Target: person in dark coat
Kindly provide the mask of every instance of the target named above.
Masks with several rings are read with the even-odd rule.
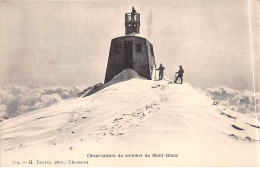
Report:
[[[159,80],[162,80],[164,72],[164,68],[165,69],[162,65],[161,63],[160,66],[158,69],[155,70],[159,70]]]
[[[131,21],[134,21],[134,17],[136,13],[136,11],[134,7],[132,7],[131,17]]]
[[[184,69],[182,67],[182,65],[179,66],[179,71],[175,73],[178,73],[178,75],[175,80],[175,84],[177,81],[179,77],[181,79],[181,83],[180,83],[181,85],[183,81],[183,77]]]

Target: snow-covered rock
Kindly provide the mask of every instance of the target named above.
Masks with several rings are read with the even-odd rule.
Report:
[[[4,120],[6,120],[10,118],[4,113],[0,113],[0,122],[2,122]]]

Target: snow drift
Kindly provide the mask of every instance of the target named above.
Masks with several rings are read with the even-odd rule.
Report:
[[[146,79],[138,75],[138,73],[134,70],[130,69],[126,69],[114,77],[110,81],[105,84],[99,83],[96,85],[83,90],[84,91],[80,92],[78,96],[83,97],[85,97],[93,94],[105,88],[117,83],[129,80],[133,78]]]
[[[171,84],[167,81],[155,81],[140,79],[133,71],[129,70],[115,77],[110,85],[85,98],[78,98],[67,100],[53,106],[35,111],[1,122],[1,165],[11,165],[12,160],[28,161],[28,159],[55,160],[89,160],[89,166],[105,165],[110,166],[214,166],[259,166],[259,121],[243,114],[231,110],[222,106],[213,104],[213,100],[205,96],[186,83],[182,84]],[[143,158],[86,158],[86,154],[143,154],[147,153],[154,154],[179,154],[178,158]],[[61,166],[74,166],[66,164]]]

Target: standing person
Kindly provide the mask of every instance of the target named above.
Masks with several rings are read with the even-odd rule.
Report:
[[[162,80],[164,71],[165,68],[162,66],[162,64],[159,65],[161,66],[157,69],[155,70],[159,70],[159,80]]]
[[[136,13],[136,11],[134,7],[132,7],[131,17],[131,21],[134,21],[134,17]]]
[[[180,83],[181,85],[183,81],[183,77],[184,69],[182,67],[182,65],[179,66],[179,71],[175,73],[178,73],[178,75],[175,80],[174,82],[176,83],[179,77],[181,79],[181,83]]]

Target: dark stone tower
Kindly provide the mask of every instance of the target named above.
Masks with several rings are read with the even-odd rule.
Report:
[[[125,13],[125,30],[126,36],[119,37],[112,39],[110,49],[109,56],[106,73],[105,79],[105,83],[111,80],[114,76],[118,74],[124,70],[129,68],[134,70],[141,76],[150,80],[153,79],[153,74],[156,67],[154,53],[152,44],[146,39],[141,37],[135,36],[134,35],[140,33],[140,14],[135,11],[134,6],[131,13]]]

